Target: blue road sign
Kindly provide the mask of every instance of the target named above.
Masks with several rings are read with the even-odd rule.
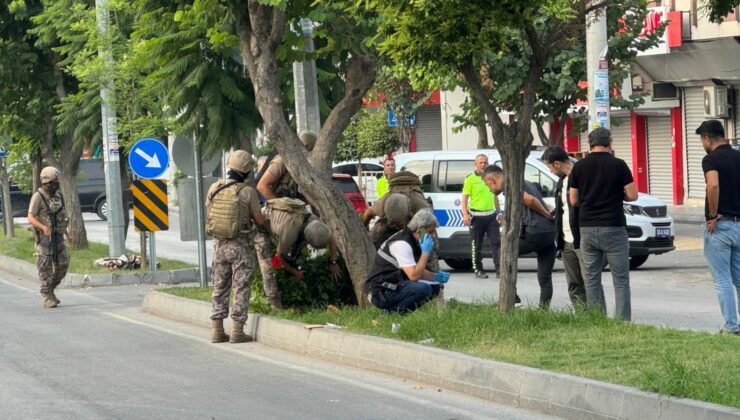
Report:
[[[391,109],[388,109],[388,125],[392,127],[394,127],[398,126],[400,122],[397,119],[394,113]],[[415,114],[411,115],[409,119],[405,120],[404,119],[403,125],[406,126],[411,126],[415,125],[415,118],[416,120]]]
[[[167,147],[161,141],[150,138],[146,138],[136,142],[129,154],[129,164],[132,171],[141,178],[148,179],[156,179],[163,175],[169,164],[169,159]]]

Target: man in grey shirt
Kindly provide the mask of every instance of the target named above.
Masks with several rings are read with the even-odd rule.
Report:
[[[537,276],[541,291],[540,296],[540,307],[548,308],[553,294],[552,277],[552,271],[556,255],[554,219],[554,213],[549,210],[544,202],[541,194],[534,184],[525,180],[523,198],[524,210],[522,216],[522,226],[519,241],[519,255],[527,254],[534,252],[537,256]],[[491,191],[496,195],[502,192],[505,179],[504,171],[496,165],[490,165],[483,172],[484,181]]]

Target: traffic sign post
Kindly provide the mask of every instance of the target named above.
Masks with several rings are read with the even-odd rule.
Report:
[[[134,212],[135,230],[144,235],[149,231],[150,244],[149,251],[149,263],[151,271],[156,271],[156,256],[155,231],[169,230],[169,223],[167,199],[167,180],[135,180],[132,184],[132,191],[134,198]]]
[[[134,173],[141,178],[146,179],[156,179],[161,177],[165,172],[169,165],[169,156],[167,148],[161,141],[150,138],[146,138],[136,142],[129,152],[129,165]]]

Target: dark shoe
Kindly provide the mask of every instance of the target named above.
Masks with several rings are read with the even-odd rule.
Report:
[[[728,331],[721,329],[719,333],[721,335],[723,335],[740,336],[740,331]]]
[[[481,270],[477,270],[475,274],[475,277],[481,279],[486,279],[490,277],[486,274],[486,273]]]
[[[520,298],[517,293],[517,295],[515,295],[515,303],[514,307],[517,308],[519,308],[523,306],[523,305]]]

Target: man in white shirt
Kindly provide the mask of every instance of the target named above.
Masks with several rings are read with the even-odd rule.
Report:
[[[573,167],[573,163],[562,147],[558,146],[550,146],[544,151],[542,158],[552,173],[560,177],[556,190],[556,238],[557,248],[562,254],[569,294],[573,306],[578,307],[586,304],[586,293],[582,268],[584,267],[583,257],[580,248],[580,237],[578,223],[578,207],[571,206],[568,197],[568,177]]]
[[[422,209],[416,213],[406,227],[389,238],[379,248],[364,286],[364,291],[373,305],[388,312],[397,313],[407,313],[413,311],[439,294],[442,284],[448,281],[450,274],[446,272],[432,272],[426,269],[427,263],[434,246],[432,235],[437,227],[437,221],[431,209]]]

